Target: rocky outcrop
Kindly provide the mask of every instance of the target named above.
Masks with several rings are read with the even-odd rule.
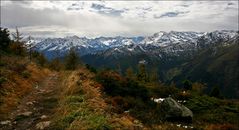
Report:
[[[193,115],[192,111],[183,105],[177,102],[173,99],[170,97],[166,98],[161,104],[162,114],[165,120],[171,121],[188,122],[188,123],[192,122],[193,116]]]

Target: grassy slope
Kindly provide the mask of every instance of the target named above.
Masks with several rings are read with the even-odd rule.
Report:
[[[21,100],[23,96],[30,92],[31,92],[32,88],[39,84],[37,83],[47,76],[50,72],[48,69],[42,68],[33,63],[29,63],[28,59],[25,57],[18,56],[14,55],[7,55],[9,56],[5,56],[1,57],[0,74],[1,85],[0,86],[0,118],[1,120],[8,116],[6,115],[15,108],[20,100]]]
[[[128,129],[133,129],[137,125],[133,123],[134,119],[130,116],[126,114],[121,114],[121,115],[111,112],[111,106],[107,105],[102,94],[100,90],[101,85],[97,83],[92,79],[94,75],[84,68],[80,68],[79,70],[71,72],[62,72],[62,83],[65,87],[62,93],[60,101],[59,107],[55,115],[55,119],[51,128],[55,130],[68,129],[123,129],[121,128]]]

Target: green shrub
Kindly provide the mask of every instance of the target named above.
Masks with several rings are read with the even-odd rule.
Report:
[[[4,66],[6,64],[4,62],[0,61],[0,67]]]
[[[65,69],[70,70],[75,70],[77,67],[79,63],[79,59],[78,55],[75,50],[74,48],[71,48],[68,54],[66,55],[65,60]]]
[[[93,67],[88,64],[85,64],[86,67],[90,72],[97,73],[97,70]]]
[[[5,81],[6,83],[7,79],[3,77],[0,77],[0,87]]]
[[[21,74],[23,78],[28,78],[32,75],[27,71],[23,71]]]
[[[222,93],[221,95],[220,88],[216,86],[212,88],[210,95],[211,97],[222,98]]]
[[[72,104],[84,102],[84,97],[82,96],[68,96],[66,100],[66,103]]]

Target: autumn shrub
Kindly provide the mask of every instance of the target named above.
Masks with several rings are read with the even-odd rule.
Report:
[[[150,99],[149,98],[149,94],[147,89],[142,85],[141,85],[137,82],[133,80],[127,80],[117,73],[118,72],[112,71],[102,71],[104,72],[100,72],[97,76],[97,81],[101,83],[103,85],[103,89],[108,95],[115,96],[120,96],[124,97],[128,96],[140,98],[144,100]]]
[[[13,42],[12,44],[11,42],[9,49],[10,47],[10,51],[14,54],[21,56],[25,56],[27,53],[26,49],[23,45],[23,43],[19,42]]]

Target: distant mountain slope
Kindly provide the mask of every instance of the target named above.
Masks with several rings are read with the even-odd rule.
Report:
[[[239,81],[238,83],[239,75],[239,50],[238,37],[237,40],[237,44],[232,44],[228,46],[219,46],[215,48],[209,48],[202,51],[198,54],[196,55],[194,59],[180,67],[181,71],[181,73],[173,78],[171,81],[174,81],[179,82],[186,78],[187,78],[193,81],[198,81],[202,82],[207,83],[209,87],[215,86],[219,86],[220,87],[222,91],[221,92],[228,97],[237,97],[238,99],[239,91]]]

